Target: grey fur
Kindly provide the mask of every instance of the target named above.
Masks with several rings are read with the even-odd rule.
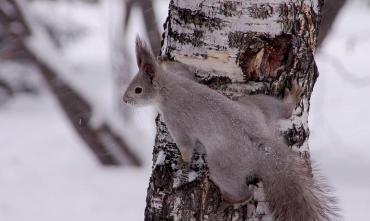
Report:
[[[256,106],[262,111],[266,118],[267,124],[271,124],[275,123],[281,119],[287,119],[291,117],[292,113],[298,102],[303,92],[303,90],[299,85],[297,81],[294,81],[290,90],[286,89],[285,93],[284,100],[282,101],[274,97],[261,94],[250,96],[244,96],[239,98],[238,101],[248,106]]]
[[[271,123],[281,118],[287,118],[291,113],[302,90],[293,87],[289,96],[282,102],[274,98],[261,95],[244,97],[238,102],[231,100],[211,89],[190,79],[189,71],[181,65],[162,60],[157,62],[142,42],[138,38],[137,43],[137,53],[139,72],[125,93],[123,100],[128,103],[144,105],[149,104],[154,105],[163,116],[164,120],[180,151],[184,162],[190,163],[194,148],[201,146],[205,149],[211,180],[219,187],[225,201],[233,203],[238,203],[248,200],[251,196],[246,182],[247,177],[256,176],[263,184],[269,206],[276,221],[310,221],[333,220],[336,216],[335,204],[332,198],[327,195],[327,189],[322,186],[322,182],[313,179],[311,172],[300,158],[287,147],[271,128]],[[141,93],[137,93],[139,87],[143,89]],[[141,68],[146,65],[152,65],[148,68]]]

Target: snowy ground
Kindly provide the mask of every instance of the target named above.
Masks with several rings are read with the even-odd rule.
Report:
[[[84,145],[74,133],[50,93],[43,89],[40,96],[21,95],[0,107],[0,221],[46,221],[85,220],[94,221],[143,220],[147,184],[150,174],[151,141],[153,137],[153,129],[143,133],[149,141],[137,149],[146,161],[143,169],[121,168],[102,168]],[[312,134],[310,143],[313,157],[337,191],[346,220],[370,220],[369,206],[370,200],[370,103],[369,99],[370,91],[369,57],[367,53],[370,49],[370,8],[357,1],[348,5],[343,11],[333,31],[322,50],[324,54],[316,56],[321,74],[315,88],[312,100],[310,120]],[[92,8],[87,10],[91,18],[90,22],[96,26],[95,33],[80,44],[80,49],[75,53],[67,50],[64,55],[68,64],[80,74],[77,78],[90,82],[81,89],[94,91],[100,106],[113,106],[111,78],[102,74],[110,71],[106,41],[107,36],[103,34],[106,30],[96,14],[110,19],[109,6],[105,5],[101,11]],[[141,124],[151,124],[146,120],[140,120],[146,112],[150,114],[143,119],[151,119],[150,111],[135,114]],[[348,76],[338,64],[333,64],[333,55],[353,74]],[[130,28],[133,33],[129,38],[133,41],[136,32],[141,32],[134,23]],[[89,47],[96,56],[90,56],[91,52],[82,48]],[[160,13],[162,22],[166,15],[161,9]]]
[[[108,169],[100,167],[87,149],[71,130],[71,126],[67,123],[55,102],[49,94],[40,98],[20,97],[0,109],[1,146],[0,151],[0,221],[13,221],[38,220],[42,221],[89,220],[93,221],[112,220],[139,220],[143,215],[145,195],[147,186],[146,182],[150,171],[146,170],[120,169]]]

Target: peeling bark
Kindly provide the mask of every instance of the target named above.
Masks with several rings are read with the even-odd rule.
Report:
[[[197,67],[195,74],[198,80],[232,99],[245,94],[251,94],[262,93],[282,97],[285,88],[290,88],[293,79],[297,79],[304,89],[304,95],[290,120],[281,126],[281,132],[290,147],[309,163],[309,155],[308,142],[309,133],[308,122],[309,101],[318,73],[313,55],[316,45],[321,2],[319,0],[245,1],[240,0],[232,1],[200,0],[189,1],[171,0],[168,19],[165,24],[165,34],[162,43],[162,55],[166,55],[170,58]],[[144,220],[271,220],[268,204],[264,199],[262,185],[250,186],[254,193],[253,198],[249,203],[221,209],[221,197],[218,189],[208,178],[208,172],[204,160],[204,156],[198,156],[199,159],[194,169],[200,175],[197,180],[177,189],[173,188],[173,184],[179,177],[181,170],[176,163],[180,153],[160,116],[156,119],[157,127],[157,133],[153,156],[153,171],[148,188],[147,203]]]

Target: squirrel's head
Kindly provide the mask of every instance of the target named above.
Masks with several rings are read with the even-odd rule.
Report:
[[[136,55],[137,63],[139,70],[137,74],[134,78],[130,83],[123,97],[123,101],[126,103],[137,106],[142,106],[151,104],[155,103],[156,99],[158,98],[159,90],[157,71],[158,71],[158,64],[156,60],[149,49],[144,41],[143,42],[138,36],[136,39]]]

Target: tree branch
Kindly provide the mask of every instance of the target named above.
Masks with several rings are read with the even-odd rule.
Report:
[[[138,0],[138,3],[140,7],[143,14],[144,22],[147,33],[152,51],[155,55],[159,55],[159,54],[161,47],[160,42],[161,44],[161,35],[158,29],[157,24],[158,26],[157,20],[153,6],[153,0]]]

